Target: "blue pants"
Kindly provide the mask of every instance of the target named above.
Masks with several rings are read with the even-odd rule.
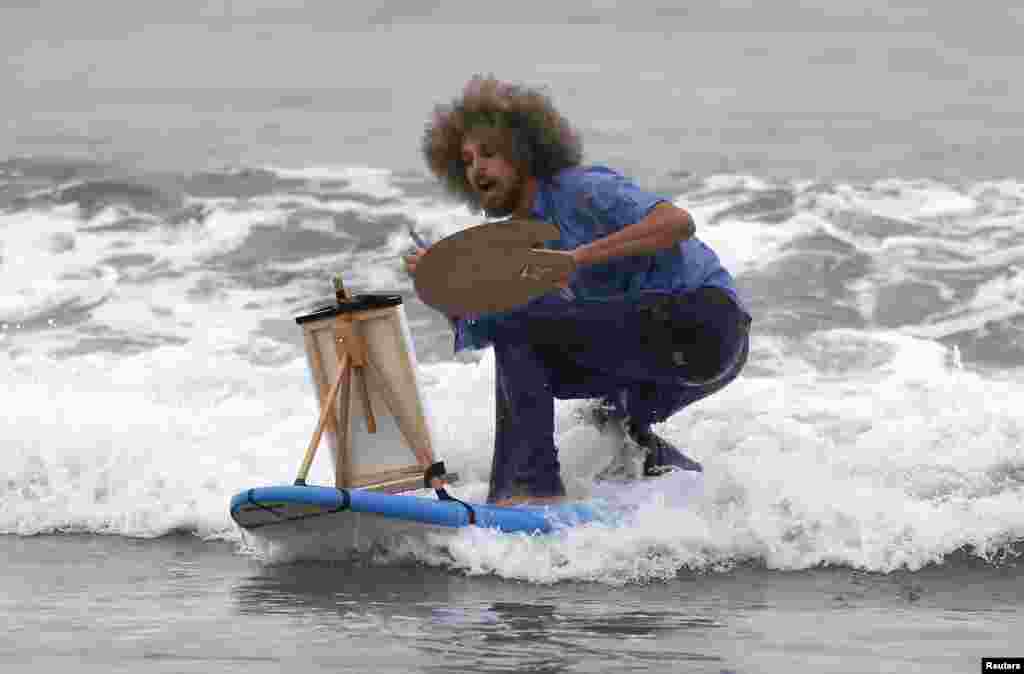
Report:
[[[499,318],[493,336],[496,367],[496,435],[488,501],[515,496],[557,496],[565,494],[554,439],[554,399],[606,398],[638,426],[661,422],[688,405],[723,388],[737,376],[747,360],[750,320],[722,290],[715,288],[702,288],[679,296],[650,295],[641,300],[631,299],[604,303],[572,304],[553,292]]]

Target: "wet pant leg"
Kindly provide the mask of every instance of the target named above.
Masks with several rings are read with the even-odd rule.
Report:
[[[579,305],[568,303],[553,294],[502,316],[495,327],[494,344],[496,371],[496,432],[489,501],[516,495],[553,496],[564,494],[554,438],[554,399],[608,398],[637,424],[659,423],[691,404],[721,389],[738,376],[747,358],[749,318],[719,289],[703,288],[689,294]]]

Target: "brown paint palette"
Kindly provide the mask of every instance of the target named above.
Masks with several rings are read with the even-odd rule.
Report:
[[[540,249],[545,241],[559,239],[560,233],[556,225],[533,219],[511,219],[472,227],[445,238],[430,247],[418,262],[414,281],[416,292],[425,303],[449,315],[506,311],[558,288],[558,280],[575,270],[575,264],[569,252]]]

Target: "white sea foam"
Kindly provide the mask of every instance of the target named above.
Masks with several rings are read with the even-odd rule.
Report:
[[[841,186],[837,193],[861,204],[872,212],[894,218],[906,217],[911,214],[918,218],[935,218],[943,216],[960,216],[972,213],[977,207],[977,200],[952,187],[931,181],[910,181],[890,179],[875,182],[865,187]]]
[[[911,338],[846,332],[821,335],[810,361],[832,348],[883,353],[884,360],[837,379],[795,365],[791,375],[743,378],[719,394],[673,418],[657,430],[706,464],[704,494],[683,507],[652,492],[622,526],[592,525],[547,537],[503,536],[481,531],[460,532],[444,554],[423,551],[424,561],[451,564],[468,571],[547,582],[571,578],[618,582],[649,580],[673,574],[683,566],[707,568],[756,557],[777,568],[804,568],[818,564],[846,564],[880,571],[926,565],[968,543],[987,553],[1024,534],[1021,490],[1014,477],[1024,463],[1020,440],[1024,433],[1017,411],[1024,402],[1024,383],[988,382],[978,375],[949,368],[943,348]],[[253,485],[289,483],[315,422],[315,405],[301,360],[276,368],[253,368],[232,355],[191,346],[163,348],[129,358],[87,357],[68,363],[3,359],[3,379],[20,383],[3,394],[10,436],[0,531],[18,533],[73,529],[152,537],[179,529],[237,540],[226,510],[231,494]],[[491,355],[478,363],[422,365],[423,383],[435,421],[437,448],[466,481],[457,491],[478,498],[484,493],[493,437],[493,379]],[[557,439],[571,490],[586,484],[607,454],[595,432],[572,422],[573,400],[556,404]],[[314,465],[313,480],[329,482],[330,469],[323,455]]]
[[[293,178],[311,181],[315,183],[343,180],[349,183],[348,189],[375,197],[384,199],[401,196],[402,191],[392,184],[393,173],[388,170],[368,167],[346,166],[322,166],[305,168],[268,167],[269,170],[284,178]]]
[[[100,252],[88,241],[81,241],[75,234],[77,208],[70,206],[53,209],[47,212],[31,211],[0,217],[0,225],[4,232],[1,253],[3,257],[3,287],[0,291],[0,323],[19,323],[66,305],[92,305],[102,301],[111,293],[116,282],[114,270],[96,263]]]

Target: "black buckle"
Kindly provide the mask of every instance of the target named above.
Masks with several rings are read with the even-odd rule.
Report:
[[[443,478],[446,474],[446,470],[443,461],[439,461],[434,463],[429,467],[426,470],[424,474],[424,488],[432,488],[432,480],[435,478]]]
[[[442,486],[435,488],[439,500],[456,502],[462,505],[466,508],[468,516],[469,524],[474,525],[476,522],[476,514],[472,506],[450,495],[445,488]],[[442,478],[447,474],[443,461],[437,461],[427,468],[424,474],[424,488],[432,488],[432,480],[435,478]]]

